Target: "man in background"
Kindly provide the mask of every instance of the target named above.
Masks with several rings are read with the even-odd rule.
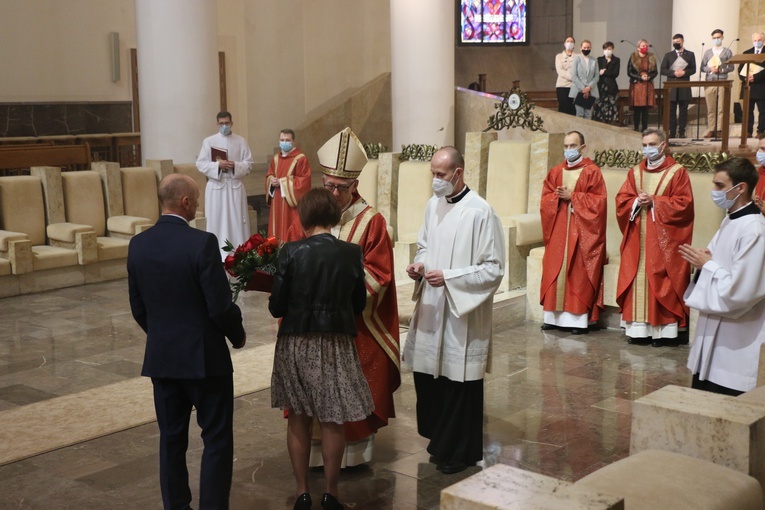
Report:
[[[279,135],[279,152],[275,155],[270,163],[266,177],[265,188],[266,200],[269,206],[268,236],[273,236],[286,243],[304,238],[297,210],[297,204],[302,197],[311,187],[311,169],[308,160],[302,152],[296,147],[294,130],[284,128]]]
[[[674,50],[665,54],[660,67],[661,74],[667,77],[667,81],[690,81],[690,77],[696,72],[695,56],[693,52],[684,49],[684,38],[682,34],[674,34],[672,41]],[[684,139],[687,122],[687,115],[688,105],[692,97],[690,88],[675,88],[670,91],[670,129],[669,138],[679,137]]]
[[[196,163],[198,170],[206,176],[208,181],[205,192],[205,213],[207,220],[207,231],[214,234],[218,239],[222,261],[228,254],[221,249],[227,239],[236,247],[246,241],[251,236],[246,191],[241,179],[250,173],[254,162],[247,142],[244,138],[232,132],[233,121],[230,112],[222,111],[217,114],[218,133],[209,137],[204,140]]]

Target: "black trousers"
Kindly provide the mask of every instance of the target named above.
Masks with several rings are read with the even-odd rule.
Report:
[[[190,417],[193,406],[197,411],[197,422],[202,430],[201,435],[204,447],[201,464],[199,510],[227,510],[232,477],[233,449],[233,375],[224,376],[201,379],[174,379],[152,378],[155,407],[160,433],[160,485],[165,510],[187,510],[192,499],[188,481],[188,472],[186,462]]]
[[[689,101],[670,101],[670,136],[678,132],[679,127],[679,134],[684,136],[687,123],[687,114]]]
[[[757,134],[761,134],[765,133],[765,98],[761,99],[750,99],[749,106],[748,129],[748,133],[753,133],[754,121],[754,108],[757,104],[758,113]]]
[[[698,373],[693,374],[692,383],[692,388],[715,393],[732,396],[738,396],[745,392],[721,386],[708,380],[700,381]]]
[[[562,113],[566,113],[572,115],[576,114],[573,98],[569,98],[570,88],[568,87],[557,87],[556,92],[558,103],[558,111]]]
[[[413,372],[417,399],[417,412],[418,434],[431,440],[426,450],[441,462],[460,462],[471,465],[483,459],[483,417],[484,383],[483,379],[463,382],[452,381],[444,377],[435,378],[428,374]]]
[[[650,107],[646,106],[641,107],[633,107],[633,112],[634,130],[641,132],[646,130],[648,126],[648,115]]]

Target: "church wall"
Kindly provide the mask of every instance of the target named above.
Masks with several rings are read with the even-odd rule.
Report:
[[[3,0],[0,12],[0,65],[3,74],[0,90],[0,102],[115,101],[131,101],[129,48],[135,48],[135,12],[133,0]],[[119,81],[112,83],[109,32],[118,32],[120,36],[121,77]]]

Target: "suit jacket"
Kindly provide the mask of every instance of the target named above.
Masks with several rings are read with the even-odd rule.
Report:
[[[754,75],[754,80],[750,84],[750,99],[754,100],[765,99],[765,70]],[[750,48],[742,53],[746,54],[754,54],[754,48]],[[762,49],[760,54],[765,61],[765,48]],[[738,68],[738,74],[745,66],[745,64],[740,64]],[[743,98],[743,86],[742,88],[740,97]],[[743,77],[742,79],[739,73],[739,77],[743,83]]]
[[[229,374],[234,370],[225,340],[226,336],[235,344],[240,344],[245,336],[240,308],[232,302],[232,295],[220,258],[219,244],[215,235],[191,227],[182,218],[171,215],[162,215],[154,226],[131,239],[127,262],[130,303],[133,317],[147,334],[147,340],[142,375],[161,378],[198,379]]]
[[[598,98],[598,89],[597,85],[599,77],[599,69],[597,63],[594,58],[588,56],[576,55],[573,60],[571,73],[572,77],[572,84],[570,90],[569,97],[574,98],[587,86],[591,86],[590,95],[595,98]]]
[[[269,302],[269,310],[274,317],[283,317],[277,335],[326,332],[357,335],[355,315],[364,310],[366,303],[366,287],[361,246],[338,240],[330,234],[318,234],[305,239],[285,244],[279,254],[276,272]]]
[[[674,72],[671,68],[672,64],[678,59],[677,51],[674,50],[665,54],[660,67],[660,71],[663,76],[667,77],[666,81],[690,81],[692,75],[696,73],[696,67],[695,56],[693,52],[683,49],[681,56],[687,63],[684,76],[679,78],[675,77]],[[672,89],[670,93],[670,101],[689,101],[693,98],[690,88],[684,88],[682,89]]]
[[[613,96],[618,95],[619,89],[616,79],[620,73],[620,59],[617,57],[612,55],[611,61],[609,63],[604,55],[597,58],[598,70],[605,69],[605,72],[599,77],[598,86],[600,96]]]

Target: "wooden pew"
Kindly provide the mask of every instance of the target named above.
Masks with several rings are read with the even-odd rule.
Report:
[[[63,167],[68,170],[89,169],[91,164],[91,154],[89,145],[85,143],[80,145],[48,145],[0,146],[0,176],[7,171],[23,169],[21,173],[29,174],[29,168],[36,166],[48,166]]]

